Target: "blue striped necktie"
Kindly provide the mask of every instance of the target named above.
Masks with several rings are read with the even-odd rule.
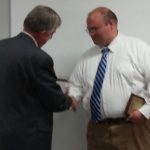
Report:
[[[92,120],[97,121],[95,122],[99,122],[101,119],[101,112],[100,107],[101,109],[100,105],[101,101],[101,91],[104,78],[106,69],[107,61],[107,55],[109,51],[109,49],[108,48],[104,48],[102,51],[102,53],[103,53],[100,61],[98,67],[97,72],[95,78],[94,84],[93,86],[93,90],[91,96],[90,102],[91,108],[91,114]]]

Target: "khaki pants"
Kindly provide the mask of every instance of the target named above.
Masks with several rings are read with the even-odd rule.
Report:
[[[87,136],[88,150],[150,150],[150,120],[146,121],[145,123],[141,125],[137,125],[130,123],[125,122],[109,123],[103,122],[105,123],[96,123],[90,120],[88,124],[87,132]]]

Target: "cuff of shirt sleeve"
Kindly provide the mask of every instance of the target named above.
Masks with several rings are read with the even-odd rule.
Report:
[[[150,117],[150,106],[147,104],[146,104],[140,108],[139,110],[148,120]]]

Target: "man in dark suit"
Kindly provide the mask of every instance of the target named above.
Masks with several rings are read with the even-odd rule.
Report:
[[[59,85],[56,83],[57,79],[54,71],[52,58],[45,52],[41,48],[52,36],[56,31],[56,29],[61,25],[61,20],[58,14],[52,9],[48,7],[44,6],[37,6],[28,14],[24,21],[24,30],[20,34],[13,38],[5,39],[0,41],[0,150],[51,150],[51,145],[53,122],[53,112],[63,111],[70,108],[71,105],[74,110],[76,109],[76,104],[74,98],[64,95]]]

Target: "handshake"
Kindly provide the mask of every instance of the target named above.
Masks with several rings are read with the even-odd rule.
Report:
[[[69,96],[68,94],[68,89],[65,89],[67,90],[63,93],[66,95],[67,95],[71,98],[72,102],[70,107],[74,112],[77,111],[78,103],[77,99],[73,96]]]
[[[78,104],[77,100],[76,99],[74,96],[70,96],[70,97],[72,100],[72,102],[71,107],[74,112],[77,110]]]

